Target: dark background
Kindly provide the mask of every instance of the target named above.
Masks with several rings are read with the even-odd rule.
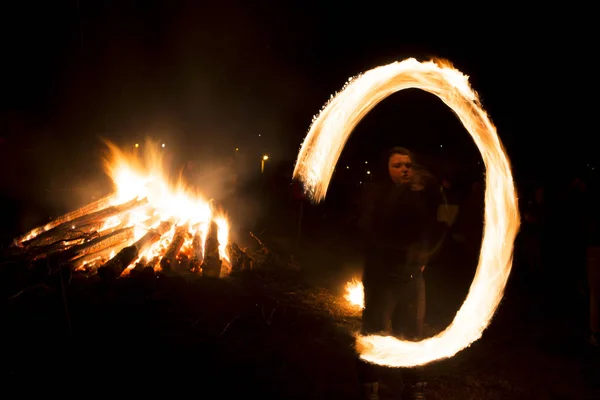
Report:
[[[437,329],[446,327],[462,303],[475,273],[480,244],[482,193],[470,190],[483,173],[479,153],[461,123],[441,101],[426,92],[411,89],[390,96],[363,119],[345,147],[324,204],[316,205],[294,199],[289,186],[296,156],[314,115],[350,77],[377,66],[411,57],[448,59],[469,78],[493,122],[513,164],[522,215],[535,209],[533,190],[544,188],[543,233],[524,218],[515,246],[515,262],[502,304],[481,341],[427,372],[431,389],[444,398],[577,398],[582,373],[595,385],[599,363],[582,364],[583,342],[588,340],[584,224],[590,217],[573,178],[594,175],[598,168],[596,111],[597,69],[594,60],[597,50],[595,10],[572,1],[534,6],[523,2],[427,3],[389,2],[146,1],[37,0],[5,3],[0,14],[1,61],[0,88],[0,247],[26,231],[111,191],[111,182],[102,169],[103,137],[131,151],[147,137],[155,138],[176,169],[193,160],[199,172],[192,183],[217,188],[232,173],[239,177],[237,191],[220,195],[232,217],[232,240],[245,247],[234,233],[255,232],[280,259],[292,252],[306,279],[341,296],[345,282],[360,274],[363,265],[355,206],[365,179],[377,175],[375,164],[382,151],[392,145],[409,146],[437,177],[466,181],[452,200],[460,206],[459,220],[427,268],[427,323]],[[274,325],[265,324],[265,311],[277,298],[264,289],[265,280],[245,282],[243,294],[224,280],[183,287],[179,279],[152,279],[153,296],[130,287],[125,279],[116,299],[76,284],[50,291],[48,295],[18,295],[5,319],[9,370],[28,381],[55,373],[88,384],[92,371],[117,362],[126,375],[112,374],[102,384],[137,382],[130,372],[141,371],[168,354],[181,359],[163,365],[210,364],[212,373],[198,375],[198,369],[174,368],[173,372],[191,371],[193,390],[241,388],[245,393],[281,388],[299,398],[320,398],[313,393],[328,393],[327,398],[353,398],[339,393],[356,394],[354,356],[349,335],[342,341],[322,326],[333,322],[328,308],[316,323],[316,300],[308,300],[305,320],[282,300],[284,312],[277,311]],[[541,257],[544,270],[535,270],[530,255]],[[270,155],[264,175],[259,173],[262,154]],[[53,289],[62,287],[55,275],[46,277]],[[22,281],[2,279],[9,289]],[[152,360],[131,354],[137,347]],[[153,389],[168,368],[160,368]],[[72,364],[63,370],[57,359]],[[71,363],[70,354],[85,360]],[[281,283],[286,300],[290,289]]]
[[[107,138],[126,148],[148,136],[165,143],[180,165],[189,160],[200,160],[212,166],[234,155],[243,160],[241,176],[248,179],[258,171],[261,154],[270,154],[269,167],[279,166],[290,176],[297,152],[312,118],[349,77],[376,66],[410,57],[423,60],[433,57],[446,58],[470,78],[510,155],[517,179],[553,179],[593,168],[596,138],[588,117],[592,105],[586,98],[595,83],[594,66],[589,62],[592,38],[591,10],[561,4],[554,7],[513,6],[506,4],[428,6],[420,9],[393,3],[298,2],[96,1],[74,1],[10,3],[2,11],[2,112],[0,136],[1,185],[4,202],[3,230],[23,231],[56,214],[89,202],[91,198],[108,192],[110,184],[102,169],[101,156],[104,148],[100,138]],[[463,168],[476,165],[479,155],[468,134],[448,108],[430,94],[412,89],[390,96],[362,121],[342,154],[342,163],[364,167],[362,160],[373,160],[389,145],[405,145],[438,160],[442,170],[458,158]]]

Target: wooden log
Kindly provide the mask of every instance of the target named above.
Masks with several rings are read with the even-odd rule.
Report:
[[[75,246],[85,243],[86,239],[85,237],[81,237],[70,240],[61,240],[57,242],[52,244],[31,249],[24,253],[27,259],[33,261],[37,261],[42,259],[65,251]]]
[[[155,225],[161,221],[161,216],[159,215],[153,215],[149,218],[141,222],[144,226],[150,227]]]
[[[227,250],[229,255],[231,266],[231,273],[238,273],[245,270],[251,269],[251,261],[248,255],[235,243],[229,243],[227,246]]]
[[[69,261],[75,269],[81,268],[85,264],[93,268],[98,264],[103,264],[109,259],[112,252],[117,253],[133,243],[133,238],[135,227],[115,227],[98,233],[96,235],[105,235],[95,237],[93,240],[78,244],[78,246],[74,246],[70,249],[65,249],[65,253],[70,257]],[[119,237],[124,241],[119,242]],[[80,253],[79,249],[83,250]]]
[[[108,281],[112,281],[118,278],[123,272],[138,256],[138,250],[135,244],[124,248],[112,258],[103,265],[97,269],[98,275]]]
[[[132,270],[132,271],[141,272],[144,268],[147,265],[148,261],[146,257],[142,257],[136,264]]]
[[[97,266],[103,264],[109,260],[113,252],[116,254],[126,247],[132,244],[132,240],[124,242],[115,244],[102,250],[91,253],[85,254],[80,257],[70,260],[70,263],[75,270],[76,270],[85,266],[87,268],[88,266],[93,269]]]
[[[187,254],[180,253],[178,257],[178,270],[181,272],[186,273],[190,272],[190,260]]]
[[[160,256],[155,256],[146,264],[145,268],[151,268],[153,271],[159,264],[160,260]]]
[[[150,230],[141,238],[134,244],[138,247],[139,251],[143,250],[155,243],[165,234],[170,231],[175,222],[174,218],[169,220],[161,222],[158,227]]]
[[[32,261],[37,261],[55,255],[63,260],[70,260],[78,258],[86,254],[95,252],[133,238],[134,230],[133,226],[124,228],[119,226],[101,232],[93,231],[86,234],[83,234],[69,240],[70,234],[67,234],[67,238],[46,246],[32,247],[26,250],[26,254],[27,258]]]
[[[15,239],[12,245],[21,246],[23,242],[28,241],[32,239],[40,234],[67,222],[74,220],[82,216],[107,208],[116,196],[115,192],[105,196],[76,210],[63,215],[56,218],[45,225],[40,227],[37,227]]]
[[[161,237],[171,229],[174,223],[174,220],[162,221],[157,228],[149,231],[141,238],[133,244],[124,248],[110,260],[100,267],[98,269],[98,274],[105,279],[111,281],[117,279],[129,265],[135,261],[138,257],[139,253],[158,241],[159,241]]]
[[[60,235],[54,235],[43,237],[43,233],[31,241],[31,245],[24,247],[25,252],[34,255],[41,255],[45,252],[52,252],[53,249],[62,250],[71,247],[69,243],[80,244],[93,239],[99,237],[98,231],[102,228],[104,222],[99,222],[81,226],[76,229],[65,231]]]
[[[165,272],[170,272],[176,261],[176,258],[188,235],[189,226],[186,224],[177,227],[173,237],[165,253],[160,262],[161,269]]]
[[[51,229],[40,234],[32,239],[22,242],[22,246],[32,246],[34,247],[46,245],[49,243],[61,240],[71,240],[79,236],[85,235],[98,230],[104,225],[106,219],[131,211],[137,208],[148,204],[148,199],[145,198],[141,200],[135,199],[123,204],[106,208],[89,214],[83,215],[77,218],[61,224]]]
[[[97,252],[121,243],[128,243],[134,239],[134,227],[127,227],[115,231],[107,235],[99,237],[90,241],[73,247],[66,251],[66,256],[69,260],[78,258],[84,255]]]
[[[213,220],[210,225],[204,248],[204,259],[201,267],[202,271],[202,276],[217,278],[220,277],[222,262],[219,253],[218,230],[218,226]]]
[[[201,233],[197,229],[192,241],[192,248],[191,253],[192,251],[190,262],[190,270],[193,272],[199,272],[203,261],[203,246],[201,238]]]

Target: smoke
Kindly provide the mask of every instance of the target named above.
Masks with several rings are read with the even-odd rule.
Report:
[[[0,146],[0,181],[2,206],[4,210],[2,220],[2,235],[15,236],[44,223],[53,218],[90,202],[110,190],[110,181],[102,170],[99,156],[93,152],[95,147],[82,145],[61,139],[51,131],[41,131],[28,124],[13,123],[7,130],[11,135],[4,140]]]
[[[241,224],[249,227],[267,210],[259,188],[261,156],[269,154],[266,175],[280,162],[294,162],[299,142],[310,122],[310,114],[298,125],[299,106],[310,103],[315,85],[314,77],[298,62],[312,50],[301,46],[306,37],[313,34],[297,11],[279,10],[286,25],[294,28],[284,35],[277,27],[269,25],[270,14],[251,6],[232,9],[225,5],[210,12],[195,5],[152,6],[154,11],[141,14],[135,8],[119,4],[119,9],[106,9],[99,15],[91,5],[81,5],[82,39],[76,49],[65,48],[67,61],[54,65],[51,88],[37,110],[23,110],[23,117],[6,130],[9,140],[2,144],[2,168],[1,180],[3,196],[16,212],[10,214],[17,231],[27,230],[65,212],[75,209],[112,190],[112,183],[102,165],[104,145],[98,140],[99,136],[107,137],[120,147],[129,148],[149,135],[166,144],[166,151],[170,152],[169,169],[175,177],[179,174],[231,214],[232,226],[237,218]],[[298,143],[289,143],[296,136]]]
[[[234,230],[239,228],[252,226],[261,214],[262,207],[257,184],[258,177],[258,161],[256,161],[255,172],[249,168],[250,161],[239,147],[237,152],[234,147],[232,151],[225,151],[220,154],[215,153],[211,156],[192,158],[187,158],[184,164],[181,176],[185,183],[195,188],[207,199],[212,201],[214,206],[227,214],[232,221],[231,225]]]

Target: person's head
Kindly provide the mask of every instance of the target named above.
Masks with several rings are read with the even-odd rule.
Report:
[[[414,158],[411,152],[405,148],[401,147],[395,147],[389,150],[387,160],[387,164],[389,176],[393,183],[398,184],[407,184],[412,183],[414,176]]]

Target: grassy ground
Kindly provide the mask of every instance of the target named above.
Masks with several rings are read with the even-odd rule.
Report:
[[[548,280],[541,276],[532,279],[522,272],[520,265],[516,262],[503,300],[497,313],[481,339],[451,359],[435,362],[420,369],[422,376],[427,380],[430,398],[439,399],[575,399],[600,398],[600,393],[593,386],[600,371],[598,354],[591,351],[586,344],[586,306],[584,298],[567,289],[565,283]],[[426,270],[429,333],[433,334],[444,329],[452,319],[467,294],[474,272],[474,267],[460,267],[461,262],[468,264],[467,258],[461,252],[443,251]],[[343,284],[360,273],[362,262],[355,245],[349,244],[347,239],[309,240],[304,243],[301,262],[310,281],[317,286],[325,287],[339,299],[343,293]],[[384,382],[391,386],[400,379],[396,370],[383,369]]]
[[[346,304],[341,295],[342,284],[356,272],[361,262],[332,243],[304,243],[298,262],[303,267],[299,272],[273,265],[222,280],[158,276],[141,279],[124,279],[112,288],[94,280],[72,277],[65,286],[52,282],[3,303],[2,379],[5,385],[16,385],[20,388],[44,388],[45,394],[86,393],[81,390],[130,390],[139,395],[143,392],[204,398],[321,399],[358,399],[353,335],[360,326],[360,314]],[[597,373],[582,339],[580,317],[574,303],[561,305],[516,288],[508,292],[498,313],[480,340],[451,359],[436,362],[419,369],[428,384],[429,399],[463,400],[522,399],[592,399],[585,373]],[[444,290],[447,277],[434,269],[428,277],[430,302],[429,325],[430,334],[443,328],[461,301],[461,290]],[[390,393],[397,389],[400,377],[396,369],[382,369],[384,390]]]

